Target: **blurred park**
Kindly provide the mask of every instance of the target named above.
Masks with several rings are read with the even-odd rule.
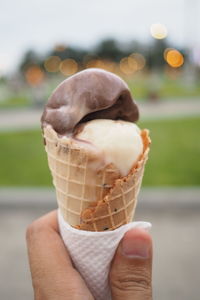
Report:
[[[198,137],[200,84],[200,62],[192,60],[189,49],[178,50],[165,40],[166,28],[160,24],[156,24],[152,33],[152,41],[146,45],[136,41],[128,43],[120,43],[113,39],[103,40],[96,46],[87,51],[83,49],[62,45],[56,46],[45,55],[38,55],[33,49],[26,52],[16,72],[8,76],[2,76],[0,84],[1,90],[0,99],[1,115],[6,117],[4,128],[0,133],[2,143],[1,152],[1,164],[0,181],[2,186],[51,186],[51,181],[43,147],[39,119],[43,107],[54,88],[66,78],[85,68],[100,68],[114,72],[126,80],[136,101],[141,109],[141,116],[139,125],[150,130],[153,143],[151,151],[150,158],[144,180],[144,186],[192,186],[199,185],[200,170],[196,162],[199,156],[199,141]],[[38,117],[32,127],[27,130],[32,115],[38,112]],[[20,119],[18,124],[12,124],[13,114]],[[21,128],[18,131],[16,126],[21,124]],[[142,108],[146,109],[146,114],[142,113]],[[22,118],[27,118],[27,122],[23,122]],[[16,172],[9,172],[13,167]],[[174,110],[177,113],[174,118]]]
[[[91,41],[85,44],[81,35],[81,25],[84,32],[84,18],[76,19],[74,14],[74,22],[78,23],[81,43],[77,42],[78,34],[73,41],[73,28],[66,19],[63,23],[72,35],[66,33],[51,40],[45,47],[32,43],[22,30],[21,38],[24,42],[21,53],[13,44],[13,55],[19,51],[20,55],[15,63],[7,64],[8,56],[5,51],[0,54],[0,221],[3,239],[3,255],[0,259],[0,267],[5,275],[0,284],[0,298],[8,300],[17,295],[19,299],[32,299],[32,294],[25,249],[24,233],[27,225],[37,217],[56,207],[56,199],[49,170],[40,127],[40,119],[43,108],[49,96],[60,82],[79,71],[89,68],[101,68],[117,74],[126,81],[134,98],[138,104],[140,112],[139,126],[150,130],[152,144],[148,162],[146,168],[136,216],[136,220],[147,220],[153,223],[152,235],[155,241],[154,299],[199,299],[198,276],[200,244],[196,237],[199,228],[200,194],[200,141],[199,137],[200,121],[200,43],[198,15],[200,10],[199,1],[174,0],[174,9],[171,17],[171,10],[167,10],[168,1],[163,1],[163,5],[156,0],[152,0],[148,13],[152,18],[145,17],[144,7],[147,1],[136,1],[135,8],[126,0],[116,4],[116,8],[123,5],[123,27],[118,23],[119,36],[111,26],[116,23],[117,16],[106,14],[104,0],[98,7],[91,5],[92,22],[96,23],[91,32]],[[129,7],[139,12],[141,24],[131,19],[134,34],[125,35],[126,31],[131,33]],[[104,11],[108,34],[102,34],[104,26],[94,20]],[[75,10],[80,10],[83,4],[78,0],[70,5],[72,16]],[[32,27],[35,34],[40,35],[40,28],[35,17]],[[143,25],[145,33],[140,36],[136,35],[137,29]],[[12,278],[14,289],[9,289],[7,284],[8,278]],[[84,7],[86,18],[91,17],[85,12],[90,6],[88,0]],[[8,38],[4,35],[2,50],[7,42],[9,48]],[[60,0],[63,9],[67,9],[67,4]],[[106,7],[112,11],[113,0]],[[28,7],[24,5],[24,14],[28,13]],[[44,10],[51,12],[50,8],[44,5]],[[41,28],[42,32],[47,32],[49,28]],[[5,24],[12,21],[4,18]],[[10,272],[11,264],[16,267]],[[46,13],[43,22],[48,20]],[[5,4],[5,13],[9,9]],[[37,12],[39,7],[33,7]]]

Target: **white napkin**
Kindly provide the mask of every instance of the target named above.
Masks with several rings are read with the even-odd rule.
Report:
[[[110,300],[111,296],[108,279],[110,264],[112,260],[119,242],[127,231],[132,228],[143,228],[147,230],[151,228],[151,224],[147,222],[132,222],[128,224],[122,226],[117,229],[112,231],[94,232],[88,231],[78,230],[70,226],[63,218],[59,210],[58,211],[58,219],[60,230],[61,235],[70,255],[75,266],[84,279],[88,287],[96,300]]]

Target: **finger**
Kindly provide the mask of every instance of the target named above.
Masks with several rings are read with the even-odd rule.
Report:
[[[48,267],[51,268],[54,264],[57,271],[57,268],[65,270],[71,268],[72,266],[71,260],[63,243],[60,237],[57,219],[57,211],[53,211],[40,218],[32,223],[27,229],[27,233],[26,235],[28,248],[28,252],[34,263],[34,259],[40,260],[44,263],[48,263]]]
[[[77,285],[79,288],[83,292],[86,287],[84,282],[77,271],[73,268],[71,260],[61,238],[60,238],[57,219],[57,212],[54,211],[33,222],[27,229],[27,243],[29,260],[32,278],[35,295],[35,299],[66,299],[80,299],[80,295],[77,291]]]
[[[117,250],[114,258],[112,264],[110,274],[110,282],[113,300],[129,299],[140,300],[148,300],[152,299],[152,289],[151,285],[152,269],[152,243],[151,236],[143,229],[132,229],[126,233],[119,246]]]

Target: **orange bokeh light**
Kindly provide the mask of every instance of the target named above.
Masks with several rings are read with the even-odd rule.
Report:
[[[125,57],[121,59],[119,65],[121,72],[122,72],[127,75],[129,75],[133,73],[133,70],[130,68],[128,60],[128,57]]]
[[[60,71],[63,75],[68,76],[75,74],[78,70],[78,66],[77,62],[73,59],[67,59],[63,60],[60,64],[60,68],[59,66]]]
[[[115,72],[116,67],[116,63],[112,61],[108,60],[94,59],[90,59],[92,60],[88,60],[86,64],[86,68],[98,68],[106,70],[111,72]]]
[[[44,78],[44,73],[39,66],[35,65],[30,66],[28,69],[27,69],[25,73],[25,77],[29,85],[30,84],[32,86],[36,86],[42,83],[42,82]]]
[[[133,68],[133,70],[137,70],[136,71],[143,69],[145,65],[146,61],[143,55],[139,53],[133,53],[129,56],[128,60],[129,64],[129,66]]]
[[[121,71],[122,72],[127,75],[130,75],[144,68],[145,64],[145,59],[142,54],[136,53],[132,53],[129,57],[125,57],[121,59],[119,66]]]
[[[130,68],[130,73],[133,73],[137,71],[138,69],[137,63],[136,59],[130,56],[127,58],[128,62],[127,60],[128,66],[129,70]],[[126,65],[126,60],[124,60],[124,61]]]
[[[177,50],[174,49],[172,50],[167,51],[166,58],[167,63],[172,67],[176,68],[182,66],[184,62],[184,58],[182,54]]]
[[[44,68],[45,66],[46,71],[51,72],[58,72],[59,70],[59,66],[61,62],[61,59],[57,56],[51,56],[49,57],[48,57],[44,63]]]
[[[176,49],[172,48],[166,48],[164,51],[163,55],[165,60],[167,61],[167,55],[169,51],[174,50]]]
[[[113,72],[115,73],[117,66],[118,65],[114,62],[109,60],[104,60],[104,69],[108,71]]]
[[[99,59],[91,59],[93,60],[89,60],[86,65],[86,68],[99,68],[103,69],[105,68],[105,64],[104,61],[103,61]]]

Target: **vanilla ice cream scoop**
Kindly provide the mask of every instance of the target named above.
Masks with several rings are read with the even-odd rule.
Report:
[[[118,168],[122,176],[126,176],[130,170],[137,161],[139,157],[143,151],[143,142],[140,133],[140,129],[136,124],[125,121],[119,120],[97,119],[86,123],[82,126],[80,131],[76,134],[76,138],[80,141],[85,141],[90,143],[98,149],[102,153],[107,164],[112,163]]]

